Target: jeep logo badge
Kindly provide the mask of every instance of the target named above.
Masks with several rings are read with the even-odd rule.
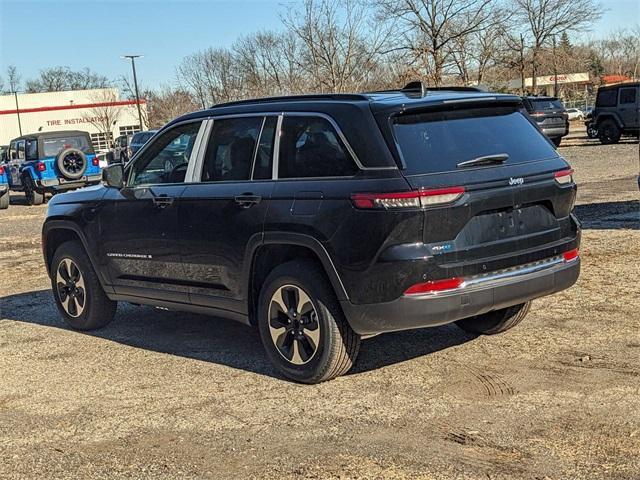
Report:
[[[524,182],[524,178],[520,177],[516,178],[512,177],[509,180],[509,185],[513,186],[514,185],[522,185]]]

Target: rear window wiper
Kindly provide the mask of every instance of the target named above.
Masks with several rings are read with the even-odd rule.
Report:
[[[473,159],[461,162],[457,164],[457,168],[462,168],[476,166],[497,164],[501,164],[508,160],[509,155],[505,153],[497,154],[478,157]]]

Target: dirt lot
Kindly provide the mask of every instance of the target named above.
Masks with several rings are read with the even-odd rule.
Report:
[[[381,336],[364,341],[358,365],[349,375],[319,386],[302,386],[282,380],[268,364],[255,331],[227,320],[121,305],[113,324],[89,336],[63,327],[54,308],[40,253],[40,230],[45,208],[20,206],[18,196],[9,210],[0,212],[0,478],[253,478],[390,478],[549,479],[640,478],[640,208],[636,177],[638,173],[638,144],[629,142],[610,147],[571,138],[559,150],[573,165],[579,185],[578,215],[583,221],[583,273],[577,285],[566,292],[534,302],[533,311],[522,325],[500,336],[475,338],[451,326]]]

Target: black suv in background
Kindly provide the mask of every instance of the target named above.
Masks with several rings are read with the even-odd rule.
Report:
[[[585,123],[589,137],[591,132],[598,137],[602,144],[608,144],[617,143],[622,135],[638,136],[640,131],[640,82],[626,83],[600,87],[597,94],[595,108],[589,121]]]
[[[564,106],[560,100],[554,97],[528,96],[530,97],[523,97],[523,103],[527,111],[536,122],[546,136],[557,146],[559,146],[563,137],[567,135],[569,131],[569,125],[568,114]]]
[[[64,320],[74,328],[88,331],[110,323],[119,301],[228,317],[258,327],[268,357],[287,378],[313,384],[346,373],[355,362],[362,338],[389,331],[428,327],[454,322],[469,333],[496,334],[513,327],[525,317],[533,299],[569,288],[579,276],[580,227],[571,213],[577,189],[569,166],[523,111],[520,97],[469,91],[408,89],[379,93],[315,95],[261,99],[225,104],[178,118],[159,131],[126,166],[114,163],[104,170],[104,187],[55,196],[49,204],[43,231],[43,250],[57,306]]]
[[[124,163],[133,157],[141,147],[145,145],[145,143],[149,141],[158,130],[149,130],[135,133],[131,136],[126,152]]]

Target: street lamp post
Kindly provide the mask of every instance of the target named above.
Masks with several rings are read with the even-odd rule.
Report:
[[[20,136],[22,136],[22,133],[20,115],[18,101],[17,91],[14,90],[13,94],[14,93],[16,108],[17,119],[18,123],[19,131]]]
[[[132,67],[135,93],[140,127],[142,131],[144,128],[140,104],[139,92],[138,88],[136,72],[135,63],[135,59],[143,57],[142,55],[125,55],[120,57],[122,58],[130,59]]]

